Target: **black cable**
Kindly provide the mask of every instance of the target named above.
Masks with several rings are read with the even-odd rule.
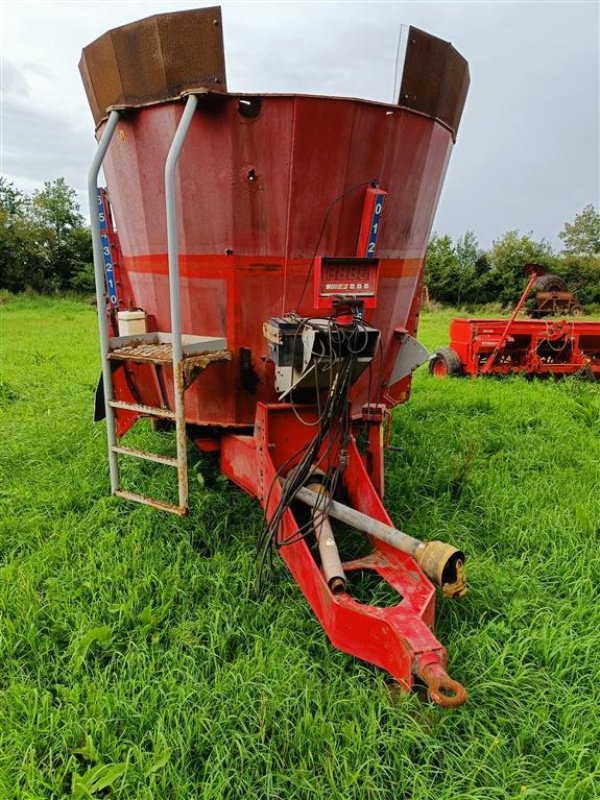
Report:
[[[331,213],[336,204],[353,191],[359,188],[370,185],[375,186],[379,185],[378,180],[374,179],[363,181],[350,187],[332,201],[325,214],[322,225],[309,266],[301,294],[295,306],[295,310],[297,311],[303,299],[313,268],[315,259],[317,255],[318,249]]]
[[[330,387],[328,396],[320,416],[321,424],[313,439],[293,454],[278,470],[269,490],[266,504],[268,508],[273,487],[279,480],[287,466],[303,451],[303,455],[283,486],[280,500],[268,524],[260,535],[257,547],[259,559],[258,584],[260,588],[267,560],[272,564],[270,553],[274,543],[276,547],[286,546],[307,537],[313,530],[315,518],[327,512],[325,508],[316,507],[311,515],[311,519],[292,536],[282,541],[279,536],[284,514],[289,508],[301,486],[305,484],[311,471],[327,461],[325,472],[330,475],[330,490],[334,492],[340,477],[340,453],[346,442],[348,434],[348,396],[352,381],[354,357],[350,352],[346,351]],[[349,331],[341,331],[335,322],[329,322],[330,346],[330,364],[332,369],[336,361],[331,335],[334,331],[341,340],[348,336]],[[333,469],[333,458],[337,458],[337,467]],[[324,503],[328,504],[327,496],[323,495]],[[325,442],[326,448],[319,454]]]

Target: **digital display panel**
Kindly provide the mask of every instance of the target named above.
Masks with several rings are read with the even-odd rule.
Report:
[[[320,296],[345,295],[360,297],[371,297],[375,296],[377,285],[378,259],[350,259],[346,260],[322,259],[320,272],[319,291]]]

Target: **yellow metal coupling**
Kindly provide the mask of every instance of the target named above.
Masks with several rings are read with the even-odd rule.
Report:
[[[465,554],[451,545],[437,541],[419,543],[414,553],[415,559],[421,568],[430,579],[441,588],[444,596],[450,598],[463,597],[467,592],[465,569]]]

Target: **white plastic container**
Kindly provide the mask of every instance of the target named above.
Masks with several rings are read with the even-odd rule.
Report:
[[[120,336],[134,336],[146,333],[146,313],[142,310],[136,310],[132,311],[118,311],[118,327]]]

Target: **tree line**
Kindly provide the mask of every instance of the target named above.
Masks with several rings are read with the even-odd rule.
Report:
[[[427,251],[425,281],[431,299],[453,306],[499,303],[507,307],[520,298],[525,281],[523,265],[534,262],[561,276],[583,304],[600,303],[600,216],[593,206],[588,205],[558,234],[563,244],[561,252],[555,252],[549,243],[515,231],[508,231],[487,250],[481,249],[473,232],[469,231],[455,241],[448,235],[432,235]],[[90,230],[81,214],[74,190],[61,178],[45,183],[43,189],[28,195],[0,176],[0,288],[13,292],[29,290],[42,293],[66,292],[91,293],[94,289],[92,245]]]
[[[521,295],[527,280],[522,268],[528,263],[537,263],[551,273],[560,275],[582,304],[600,303],[600,214],[589,204],[570,223],[566,223],[559,235],[563,248],[557,253],[546,240],[536,241],[531,234],[525,235],[513,229],[494,241],[488,250],[481,249],[473,232],[469,231],[455,241],[450,236],[433,234],[428,245],[426,262],[425,281],[430,298],[444,304],[455,306],[499,303],[503,306],[513,305]]]
[[[88,293],[94,291],[93,259],[91,234],[76,201],[76,192],[61,178],[45,183],[43,188],[29,196],[0,176],[0,287],[14,293],[29,290],[41,293],[71,292]]]

